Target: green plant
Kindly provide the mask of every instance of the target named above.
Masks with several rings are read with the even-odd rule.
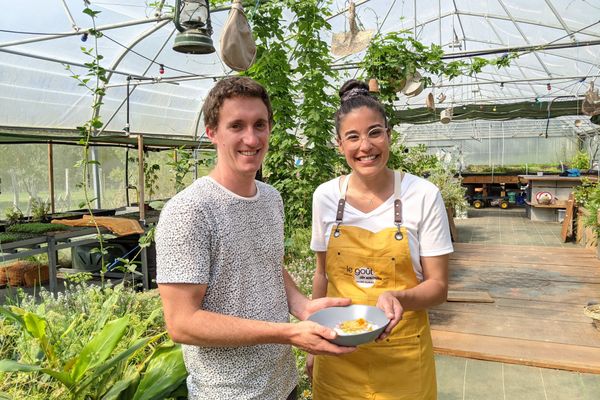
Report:
[[[160,164],[147,162],[147,152],[144,152],[144,163],[143,167],[144,175],[144,184],[145,192],[147,195],[147,201],[152,200],[153,197],[159,189],[158,183],[159,179],[158,173],[160,170]],[[133,163],[139,163],[138,155],[129,157],[129,161]],[[139,182],[138,185],[139,188]]]
[[[7,225],[12,225],[18,223],[19,221],[24,219],[24,215],[23,214],[19,208],[15,206],[13,206],[5,210],[5,214],[7,221]]]
[[[50,208],[50,203],[41,199],[37,198],[31,198],[31,213],[32,221],[37,222],[42,222],[48,219],[48,215]]]
[[[584,220],[584,225],[593,229],[597,237],[600,238],[600,222],[598,219],[598,212],[600,209],[600,182],[592,182],[589,178],[585,177],[582,180],[582,184],[578,186],[574,189],[574,196],[577,203],[588,211],[587,215]]]
[[[374,78],[378,80],[381,100],[387,107],[391,128],[399,122],[394,112],[393,102],[398,99],[398,93],[402,87],[398,85],[416,71],[425,72],[434,76],[444,76],[451,79],[461,75],[473,75],[482,71],[484,67],[490,65],[499,68],[509,66],[512,59],[518,57],[517,53],[507,53],[496,59],[486,59],[479,57],[473,57],[468,62],[463,60],[445,62],[441,59],[444,53],[440,45],[432,44],[428,46],[415,39],[411,31],[407,30],[401,30],[376,36],[371,42],[365,56],[360,64],[365,71],[367,78]],[[422,78],[426,86],[432,83],[431,78],[426,75]]]
[[[5,377],[0,382],[0,391],[12,396],[31,399],[165,399],[182,386],[186,377],[180,347],[167,340],[165,336],[160,300],[156,292],[136,293],[133,289],[120,285],[110,288],[67,283],[67,290],[55,298],[44,290],[40,294],[41,302],[25,294],[16,300],[17,306],[0,308],[0,330],[4,335],[0,342],[0,371]],[[37,379],[31,379],[31,374],[35,375]]]
[[[587,171],[590,167],[590,158],[589,154],[585,151],[581,150],[579,150],[575,155],[571,161],[570,166],[572,168],[576,168],[580,170],[584,170]]]
[[[27,239],[32,237],[32,235],[21,233],[0,232],[0,244],[4,243],[8,243],[17,241]]]
[[[23,233],[35,235],[38,234],[43,234],[48,232],[57,231],[61,231],[68,230],[69,226],[59,224],[43,223],[28,223],[26,224],[17,224],[10,226],[6,229],[7,232],[16,233]]]
[[[174,149],[172,153],[168,153],[171,160],[166,164],[171,167],[171,171],[175,174],[175,189],[177,193],[185,188],[184,179],[186,176],[199,162],[193,158],[191,151],[186,150],[184,146]]]
[[[400,169],[417,176],[423,176],[427,173],[437,168],[440,168],[441,164],[437,156],[427,153],[427,147],[423,144],[411,147],[407,147],[397,144],[392,144],[391,156],[387,166],[393,169]]]
[[[99,166],[100,164],[90,152],[90,141],[92,136],[104,125],[99,115],[99,110],[102,104],[102,99],[106,93],[105,86],[108,82],[107,71],[100,64],[104,57],[98,53],[98,39],[104,35],[96,29],[96,17],[100,12],[89,8],[90,2],[84,1],[85,8],[81,11],[92,19],[92,28],[86,32],[93,38],[93,47],[80,47],[83,54],[91,59],[83,65],[88,69],[84,75],[80,75],[73,72],[70,65],[66,64],[65,68],[77,82],[79,86],[86,88],[93,97],[91,108],[92,116],[83,125],[76,127],[80,138],[78,144],[82,146],[82,158],[74,166],[81,169],[83,179],[76,186],[83,189],[85,200],[78,206],[81,208],[85,207],[89,213],[96,230],[100,253],[104,256],[108,252],[104,248],[104,240],[99,226],[94,217],[92,203],[96,199],[91,197],[89,193],[89,170],[92,165]],[[106,270],[106,265],[102,256],[101,278],[103,283]]]
[[[447,208],[461,212],[467,209],[468,205],[466,199],[465,200],[466,188],[461,185],[462,179],[455,176],[451,169],[441,167],[435,169],[430,172],[430,175],[427,179],[436,185],[440,189],[441,195]]]

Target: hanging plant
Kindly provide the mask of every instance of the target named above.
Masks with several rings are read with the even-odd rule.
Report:
[[[380,98],[383,103],[390,106],[387,111],[393,111],[392,105],[394,101],[398,100],[398,93],[403,87],[407,79],[416,72],[428,73],[421,78],[425,86],[432,86],[431,76],[443,76],[451,80],[461,75],[472,75],[481,72],[483,68],[490,65],[499,68],[508,66],[512,59],[518,57],[517,53],[507,53],[500,57],[492,59],[487,59],[480,57],[474,57],[467,61],[463,60],[444,62],[442,58],[444,53],[440,45],[433,44],[427,46],[415,39],[410,31],[405,30],[397,32],[392,32],[374,37],[360,65],[365,72],[366,78],[376,78],[379,84]],[[393,112],[388,113],[392,127],[399,122]]]

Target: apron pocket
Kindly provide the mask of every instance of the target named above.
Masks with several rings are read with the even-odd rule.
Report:
[[[420,336],[417,334],[403,337],[393,336],[369,348],[368,365],[369,378],[375,392],[399,395],[418,394],[422,391],[423,373],[423,367],[422,350]]]

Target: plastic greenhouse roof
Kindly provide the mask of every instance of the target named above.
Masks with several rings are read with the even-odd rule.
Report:
[[[442,92],[447,96],[442,106],[491,107],[482,113],[472,113],[472,117],[503,120],[508,116],[494,113],[492,105],[570,100],[575,109],[564,114],[580,114],[580,107],[576,101],[600,75],[600,0],[452,0],[357,0],[356,13],[360,27],[384,33],[408,29],[424,44],[441,44],[448,60],[478,55],[498,57],[509,50],[518,49],[520,56],[509,67],[499,70],[489,66],[475,76],[461,76],[451,81],[432,76],[434,86],[415,98],[399,97],[397,112],[417,115],[416,109],[424,108],[424,95],[432,91],[436,97]],[[100,11],[96,26],[104,32],[97,49],[105,57],[101,64],[110,71],[110,79],[100,112],[107,132],[121,132],[127,121],[125,102],[127,76],[141,76],[150,80],[132,88],[130,99],[130,131],[164,138],[197,139],[202,129],[200,110],[204,98],[216,78],[233,73],[219,60],[218,45],[227,12],[212,9],[213,39],[218,52],[208,55],[184,55],[171,50],[175,29],[168,14],[155,14],[155,10],[140,0],[90,0],[91,8]],[[91,37],[85,45],[81,41],[81,32],[92,27],[90,17],[82,13],[84,2],[80,0],[47,0],[35,4],[35,13],[30,2],[13,2],[0,14],[0,130],[5,138],[22,130],[32,137],[48,135],[49,129],[66,136],[75,136],[75,128],[91,118],[92,96],[72,78],[65,63],[78,75],[86,72],[82,65],[91,60],[79,49],[83,45],[92,47]],[[347,0],[332,0],[331,32],[323,32],[323,39],[331,43],[332,33],[348,31]],[[341,70],[340,81],[361,73],[356,68],[365,51],[342,58],[334,58],[335,68]],[[430,114],[411,123],[433,121]],[[546,110],[542,108],[530,118],[543,117]],[[163,76],[158,73],[160,63],[166,68]],[[173,5],[175,0],[166,0],[165,5]]]

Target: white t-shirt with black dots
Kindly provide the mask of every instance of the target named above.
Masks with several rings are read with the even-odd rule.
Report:
[[[249,319],[288,323],[289,315],[282,271],[283,255],[283,204],[279,193],[269,185],[256,181],[257,193],[254,197],[246,198],[235,194],[208,177],[202,177],[172,198],[162,210],[156,232],[157,283],[187,283],[208,284],[201,308],[208,311]],[[267,344],[244,347],[214,348],[183,345],[184,361],[189,374],[187,383],[190,399],[223,400],[240,399],[275,400],[285,399],[297,384],[297,373],[290,345]]]

